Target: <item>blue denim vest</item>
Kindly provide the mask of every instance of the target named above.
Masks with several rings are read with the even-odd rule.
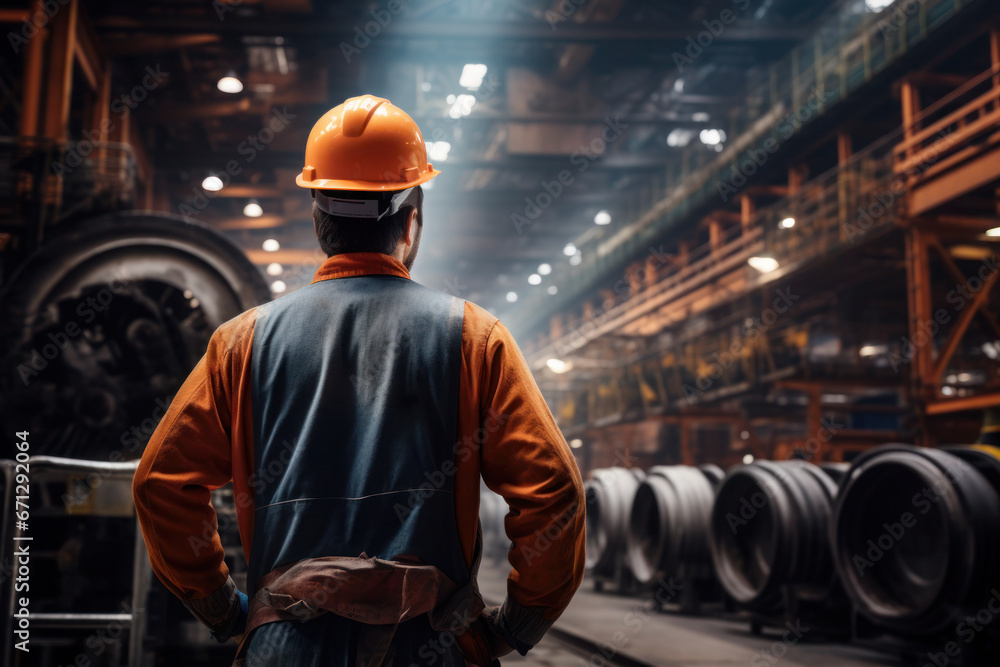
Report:
[[[471,578],[459,542],[454,507],[453,482],[459,397],[464,301],[397,276],[367,275],[318,281],[262,307],[254,331],[251,369],[254,448],[254,532],[248,577],[249,594],[253,597],[260,577],[285,564],[325,556],[414,557],[441,570],[460,588]]]

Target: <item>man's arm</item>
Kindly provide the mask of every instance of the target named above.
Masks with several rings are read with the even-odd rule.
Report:
[[[487,341],[482,394],[482,424],[488,436],[481,450],[481,472],[486,485],[505,499],[511,509],[505,523],[506,533],[514,544],[508,556],[513,569],[508,578],[508,596],[492,619],[499,634],[522,655],[537,643],[566,607],[582,580],[585,562],[585,498],[579,469],[513,338],[503,325],[497,321]]]
[[[219,327],[212,336],[207,351],[180,388],[147,445],[133,480],[133,497],[153,571],[166,587],[185,603],[189,610],[221,639],[241,631],[238,620],[247,597],[238,592],[224,561],[224,551],[217,529],[217,517],[210,500],[210,492],[227,484],[232,479],[231,406],[234,340],[244,315]]]

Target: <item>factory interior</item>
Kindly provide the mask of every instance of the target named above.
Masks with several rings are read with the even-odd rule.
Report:
[[[993,0],[64,0],[5,0],[0,11],[0,395],[4,500],[0,549],[0,667],[146,667],[231,665],[238,643],[217,641],[152,573],[130,486],[144,448],[218,327],[243,312],[307,289],[326,257],[317,244],[312,198],[296,182],[314,121],[346,99],[368,94],[389,100],[417,123],[437,178],[424,184],[423,232],[412,280],[484,308],[510,331],[579,469],[586,499],[586,574],[574,598],[537,646],[500,662],[532,666],[983,667],[1000,666],[1000,4]],[[501,604],[508,592],[511,510],[503,497],[481,486],[479,588],[486,605]],[[246,592],[247,569],[232,485],[211,491],[218,526],[191,526],[192,548],[218,531],[232,578]],[[543,554],[562,529],[557,520],[534,543]],[[420,665],[443,664],[432,650]]]

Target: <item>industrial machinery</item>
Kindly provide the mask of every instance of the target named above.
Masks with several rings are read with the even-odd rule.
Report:
[[[2,664],[62,664],[121,665],[127,647],[129,665],[145,664],[153,652],[194,663],[220,660],[219,651],[229,654],[149,573],[131,502],[129,462],[138,458],[181,383],[202,355],[215,328],[241,312],[269,300],[271,294],[260,272],[233,244],[217,232],[166,213],[117,210],[131,203],[135,177],[127,146],[99,145],[85,165],[55,181],[52,168],[74,150],[71,143],[39,145],[36,141],[8,141],[0,174],[0,204],[5,240],[15,251],[5,253],[0,309],[0,421],[8,434],[27,432],[31,458],[32,615],[32,655],[12,650],[8,631],[0,642]],[[237,579],[245,571],[230,491],[223,489],[213,495],[228,562]],[[4,514],[3,567],[9,573],[13,510]],[[0,459],[15,458],[14,438],[8,436],[0,448]],[[0,586],[0,601],[11,604],[11,580],[5,575]],[[5,478],[4,491],[8,506],[14,491],[12,475]]]

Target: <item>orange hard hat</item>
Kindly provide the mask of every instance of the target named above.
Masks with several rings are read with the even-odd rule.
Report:
[[[369,95],[349,99],[324,114],[311,130],[305,151],[305,165],[295,181],[300,187],[321,190],[372,191],[398,191],[424,184],[439,174],[427,160],[426,147],[421,133],[415,122],[403,111],[385,99]]]

